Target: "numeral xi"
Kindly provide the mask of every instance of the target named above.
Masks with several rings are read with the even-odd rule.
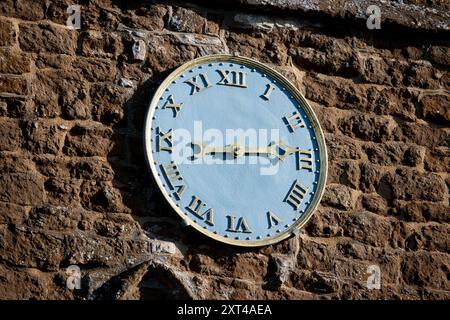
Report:
[[[185,83],[189,84],[191,87],[191,95],[198,93],[207,88],[211,87],[211,85],[209,81],[206,73],[199,73],[201,74],[195,76],[190,80],[185,81]]]

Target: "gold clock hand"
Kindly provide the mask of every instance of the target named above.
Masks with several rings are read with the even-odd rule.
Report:
[[[258,147],[254,148],[250,147],[244,149],[243,154],[262,154],[271,155],[276,157],[280,160],[282,161],[288,156],[299,151],[299,149],[297,148],[290,147],[290,146],[286,144],[280,139],[277,143],[272,144],[268,144],[270,145],[266,147]]]
[[[245,154],[249,155],[250,154],[272,154],[271,148],[269,147],[248,147],[244,149],[242,153]]]
[[[239,144],[235,144],[228,146],[222,147],[210,146],[206,146],[202,144],[192,142],[193,152],[193,158],[203,157],[204,155],[213,153],[232,154],[236,158],[245,155],[255,154],[259,155],[261,154],[272,155],[276,157],[282,161],[288,156],[299,151],[299,149],[291,147],[285,143],[280,139],[277,143],[271,144],[266,147],[252,147],[242,148]]]
[[[288,156],[299,151],[299,149],[297,148],[292,147],[286,144],[280,139],[277,143],[273,144],[270,146],[271,150],[271,154],[277,157],[282,161]],[[282,149],[282,153],[278,152]]]
[[[233,154],[234,157],[237,158],[243,155],[252,154],[271,154],[272,152],[269,147],[260,147],[254,148],[250,147],[244,148],[242,147],[238,144],[234,144],[232,145],[223,147],[207,146],[203,146],[202,153],[201,152],[202,155],[214,153],[224,153],[229,154],[227,153]]]
[[[207,154],[216,153],[228,154],[229,153],[236,154],[234,153],[240,149],[239,145],[234,145],[222,147],[210,146],[206,146],[202,144],[193,142],[191,143],[193,150],[193,157],[196,158],[202,157]]]
[[[214,153],[233,153],[235,148],[233,146],[217,147],[213,146],[209,146],[205,147],[205,153],[209,153],[207,154]]]

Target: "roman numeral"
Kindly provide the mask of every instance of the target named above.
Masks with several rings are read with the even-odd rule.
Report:
[[[286,123],[290,132],[294,132],[295,130],[296,129],[300,127],[304,127],[305,125],[299,113],[295,112],[294,112],[292,116],[288,117],[283,117],[284,122]]]
[[[186,187],[185,185],[178,185],[173,188],[177,190],[174,193],[174,194],[179,201],[181,199],[181,195],[182,195]]]
[[[183,180],[183,178],[175,162],[171,162],[170,164],[162,166],[164,172],[166,176],[169,180],[171,182],[177,181],[179,180]]]
[[[185,81],[185,83],[189,84],[191,87],[191,95],[198,93],[207,88],[211,87],[211,85],[209,81],[206,73],[202,73],[200,74],[195,76],[190,80]]]
[[[307,150],[299,149],[297,152],[297,164],[298,170],[302,169],[306,169],[310,171],[313,171],[313,157],[312,150]]]
[[[201,219],[204,219],[206,223],[212,226],[214,226],[214,213],[213,208],[210,208],[202,213],[201,212],[203,208],[204,208],[206,204],[204,203],[199,199],[195,196],[193,196],[192,199],[191,204],[190,202],[189,206],[185,208],[187,209],[196,216]]]
[[[183,180],[183,178],[175,162],[171,162],[170,164],[166,165],[161,165],[160,167],[164,174],[168,182],[169,186],[171,190],[175,190],[174,194],[177,199],[180,200],[181,196],[184,191],[186,187],[185,185],[181,184],[174,185],[179,182]]]
[[[168,151],[170,153],[172,152],[173,144],[172,138],[173,134],[173,132],[171,128],[167,133],[164,134],[158,126],[156,133],[157,143],[156,148],[158,152],[164,150],[164,151]],[[164,141],[168,145],[162,145]]]
[[[183,105],[183,103],[175,103],[172,95],[170,95],[167,99],[163,107],[161,108],[165,109],[169,108],[173,110],[174,114],[174,117],[177,117],[178,113],[181,109]]]
[[[259,97],[263,98],[265,100],[269,100],[270,96],[272,92],[275,88],[272,84],[267,84],[266,90],[265,90],[264,94]]]
[[[236,220],[235,216],[228,215],[226,217],[228,221],[228,224],[227,231],[231,232],[242,233],[252,233],[245,219],[242,217],[239,218],[236,224]]]
[[[274,212],[268,211],[267,214],[268,223],[268,227],[269,229],[282,223],[282,220],[273,213]]]
[[[308,191],[308,188],[303,187],[297,180],[295,180],[287,195],[285,199],[286,202],[293,206],[296,211],[302,202]]]
[[[247,88],[247,73],[240,71],[234,71],[224,70],[218,69],[220,70],[215,70],[221,75],[222,79],[217,83],[219,85],[232,86],[244,88]]]

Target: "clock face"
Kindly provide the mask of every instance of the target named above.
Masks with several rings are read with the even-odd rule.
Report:
[[[166,200],[188,225],[214,239],[231,244],[243,246],[257,246],[271,244],[298,233],[298,229],[305,224],[314,211],[324,190],[327,168],[326,150],[323,135],[315,115],[303,97],[293,85],[277,72],[263,64],[247,58],[225,55],[213,55],[190,61],[177,69],[163,82],[154,95],[146,118],[145,137],[146,156],[157,185]]]

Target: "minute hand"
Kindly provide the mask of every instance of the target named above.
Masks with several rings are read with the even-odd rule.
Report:
[[[210,146],[206,146],[200,143],[192,142],[192,146],[194,150],[193,158],[197,158],[202,157],[207,154],[216,153],[227,154],[233,154],[236,147],[236,145],[222,147]]]
[[[259,155],[271,155],[276,157],[280,160],[282,161],[289,155],[298,151],[298,149],[290,147],[286,145],[281,141],[280,141],[276,144],[272,144],[266,147],[250,147],[244,148],[239,154],[239,151],[235,152],[239,156],[243,154],[248,155],[254,154]]]
[[[299,152],[299,148],[292,147],[286,144],[280,139],[277,143],[269,145],[270,146],[266,147],[270,149],[270,154],[276,156],[279,160],[283,161],[285,158],[294,153]]]

